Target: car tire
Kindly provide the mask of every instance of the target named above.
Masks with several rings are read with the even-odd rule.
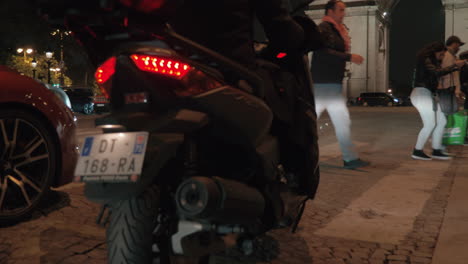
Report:
[[[392,107],[395,105],[391,102],[388,102],[387,105],[388,107]]]
[[[59,149],[54,138],[52,130],[49,130],[47,123],[37,115],[22,109],[15,109],[7,108],[5,109],[0,109],[0,225],[16,223],[30,216],[46,193],[48,192],[55,176],[57,160]]]
[[[368,107],[370,105],[366,102],[362,102],[364,103],[362,104],[364,107]]]
[[[87,115],[89,115],[93,113],[94,111],[94,105],[91,103],[86,103],[83,107],[83,113]]]

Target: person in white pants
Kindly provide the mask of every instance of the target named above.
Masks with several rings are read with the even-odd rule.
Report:
[[[342,83],[344,75],[346,63],[351,62],[359,65],[363,63],[364,58],[358,54],[351,53],[351,40],[346,27],[343,23],[346,10],[346,4],[342,1],[329,0],[325,5],[325,14],[319,26],[324,46],[313,53],[311,68],[312,78],[314,81],[314,92],[317,117],[319,117],[324,110],[327,110],[334,126],[337,138],[341,148],[343,158],[344,168],[353,169],[369,166],[369,162],[361,160],[355,150],[351,140],[351,136],[350,127],[351,123],[349,113],[342,92]]]
[[[432,93],[429,89],[422,87],[415,87],[411,94],[411,101],[413,105],[419,112],[423,123],[423,127],[419,133],[415,147],[415,150],[419,150],[422,151],[428,139],[432,135],[432,150],[441,150],[445,147],[442,146],[442,140],[445,126],[447,122],[445,114],[441,110],[439,102],[434,106],[435,102]],[[441,151],[440,155],[433,153],[432,157],[438,159],[450,159],[450,157]],[[422,156],[421,153],[413,153],[412,157],[415,159],[429,160],[432,158]],[[437,109],[433,110],[435,106]]]
[[[456,60],[454,64],[444,68],[441,67],[441,63],[447,50],[444,44],[440,42],[434,42],[424,47],[418,54],[416,67],[414,77],[414,88],[411,94],[411,99],[412,103],[416,108],[420,114],[423,123],[423,127],[419,133],[415,147],[411,158],[419,160],[429,160],[433,159],[448,160],[452,157],[445,154],[443,150],[442,141],[444,129],[447,121],[445,115],[441,110],[440,106],[433,94],[434,94],[440,83],[439,81],[442,76],[449,74],[460,69],[466,62],[462,60]],[[432,133],[432,147],[433,151],[431,156],[426,155],[423,150],[424,146]]]

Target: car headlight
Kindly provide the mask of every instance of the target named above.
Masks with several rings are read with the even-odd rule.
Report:
[[[395,98],[392,100],[396,103],[400,102],[398,101],[400,100]]]

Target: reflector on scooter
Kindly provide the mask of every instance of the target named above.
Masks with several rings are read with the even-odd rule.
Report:
[[[183,78],[192,68],[190,65],[174,60],[164,57],[145,55],[138,55],[134,54],[130,56],[133,61],[137,67],[141,70],[149,72],[156,73],[179,79]]]
[[[278,53],[276,57],[279,59],[283,58],[287,56],[287,53],[281,52],[282,53]]]

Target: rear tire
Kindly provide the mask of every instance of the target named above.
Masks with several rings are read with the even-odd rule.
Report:
[[[130,199],[117,202],[111,205],[111,221],[106,233],[106,237],[108,249],[108,263],[125,264],[149,264],[153,263],[152,246],[153,231],[155,226],[159,203],[159,194],[156,188],[150,188],[141,195]]]
[[[158,217],[160,198],[160,194],[157,188],[153,187],[148,189],[141,195],[128,200],[119,201],[111,204],[111,220],[106,232],[106,239],[108,250],[108,263],[117,264],[209,264],[209,257],[202,258],[192,257],[175,256],[171,254],[169,237],[166,234],[168,226],[163,224],[161,227],[164,229],[160,234],[155,236],[153,233],[159,223]]]

